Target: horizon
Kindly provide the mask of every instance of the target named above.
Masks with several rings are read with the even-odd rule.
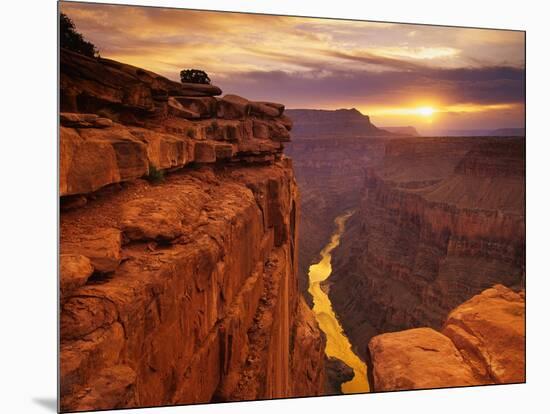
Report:
[[[464,132],[483,131],[494,131],[507,129],[516,130],[514,129],[526,131],[524,126],[513,126],[509,127],[502,128],[498,127],[496,128],[462,129],[433,130],[434,135],[430,135],[426,134],[420,136],[434,137],[441,136],[437,134],[445,131],[450,132],[456,132],[460,131]],[[363,116],[367,116],[371,119],[371,116],[362,112],[357,108],[353,107],[346,108],[344,107],[331,109],[317,108],[310,108],[300,107],[298,108],[286,108],[286,110],[305,111],[352,111],[354,110],[358,112]],[[419,132],[414,125],[398,124],[400,125],[382,125],[376,124],[371,120],[372,124],[380,129],[389,128],[414,128],[418,132]],[[485,137],[489,135],[466,135],[469,136],[474,136]]]
[[[102,56],[147,69],[179,82],[179,70],[186,68],[200,68],[209,74],[213,84],[219,86],[225,93],[246,96],[251,99],[282,102],[289,109],[309,109],[334,110],[354,107],[379,127],[413,127],[423,136],[447,130],[490,130],[514,128],[525,128],[525,33],[520,31],[419,25],[407,23],[385,23],[364,21],[160,8],[68,2],[60,2],[60,10],[73,20],[79,32],[96,45]]]

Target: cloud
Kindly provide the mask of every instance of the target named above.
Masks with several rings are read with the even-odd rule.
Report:
[[[252,99],[280,101],[291,107],[328,108],[357,106],[366,110],[377,107],[408,107],[421,104],[445,107],[487,107],[504,104],[523,105],[525,95],[524,68],[525,37],[522,32],[416,25],[215,12],[70,2],[61,4],[61,10],[74,20],[78,30],[98,46],[103,56],[145,68],[176,80],[181,69],[186,67],[203,68],[225,92],[243,95]],[[506,114],[505,109],[491,109],[493,120],[495,113]]]
[[[262,71],[253,71],[236,74],[218,81],[227,93],[240,93],[253,96],[259,99],[269,99],[270,95],[285,102],[289,106],[306,105],[308,101],[324,106],[348,102],[347,106],[356,105],[387,105],[393,103],[403,103],[424,100],[430,100],[440,104],[452,105],[472,103],[477,104],[517,103],[524,102],[525,85],[522,71],[518,69],[497,67],[462,69],[441,69],[419,68],[413,71],[385,71],[381,72],[332,70],[324,67],[317,67],[306,72]]]

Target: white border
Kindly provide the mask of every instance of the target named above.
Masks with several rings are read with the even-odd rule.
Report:
[[[4,2],[0,26],[2,43],[1,132],[2,141],[1,222],[1,324],[0,412],[52,412],[44,402],[55,398],[56,388],[56,227],[56,3],[52,0],[21,0]],[[163,0],[146,1],[132,0],[133,4],[286,14],[310,16],[506,28],[527,30],[527,178],[528,206],[527,221],[528,385],[523,385],[305,399],[179,407],[133,411],[137,413],[247,413],[314,412],[318,413],[389,412],[455,413],[480,412],[513,413],[548,406],[546,399],[548,371],[548,302],[550,298],[548,252],[548,187],[550,179],[546,166],[549,160],[548,71],[548,16],[543,2],[478,0],[432,1],[391,1],[361,2],[354,0],[321,1],[269,0],[258,1],[216,0],[173,1]]]

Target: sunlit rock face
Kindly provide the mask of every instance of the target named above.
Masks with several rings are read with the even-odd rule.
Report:
[[[439,332],[431,328],[417,328],[378,335],[371,339],[368,346],[373,374],[373,386],[376,391],[388,391],[488,384],[518,383],[525,382],[525,295],[523,290],[517,293],[501,285],[495,285],[455,308],[447,317],[443,329]]]
[[[330,111],[326,110],[289,110],[285,112],[293,121],[293,141],[285,146],[285,153],[292,158],[295,171],[300,190],[301,222],[299,233],[300,242],[299,263],[299,281],[302,292],[306,292],[306,298],[311,302],[307,293],[308,267],[319,260],[319,252],[329,240],[333,227],[333,220],[348,209],[357,207],[364,184],[366,168],[375,165],[382,159],[385,141],[390,134],[375,127],[368,118],[355,109]]]
[[[298,289],[297,267],[299,215],[298,192],[291,161],[282,154],[282,143],[290,138],[291,121],[283,115],[284,105],[267,102],[252,102],[236,96],[217,98],[221,91],[213,86],[174,83],[153,73],[110,60],[92,59],[62,50],[61,67],[60,191],[62,211],[60,221],[61,281],[60,328],[60,393],[62,410],[67,411],[320,395],[325,389],[324,351],[325,339]]]
[[[373,335],[417,327],[441,328],[449,310],[498,282],[515,290],[523,288],[525,273],[525,155],[523,138],[422,138],[392,139],[386,146],[384,160],[376,167],[368,169],[359,209],[350,219],[340,245],[333,253],[333,276],[329,294],[334,308],[357,351],[364,354],[364,345]]]

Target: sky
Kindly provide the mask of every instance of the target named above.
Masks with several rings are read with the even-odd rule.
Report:
[[[355,107],[370,118],[376,126],[414,126],[419,132],[427,134],[453,129],[487,129],[524,127],[525,75],[525,38],[523,32],[374,22],[214,12],[63,2],[60,9],[73,20],[78,30],[99,49],[102,56],[151,70],[176,81],[182,68],[205,69],[214,83],[224,91],[255,100],[280,102],[291,108],[338,109]]]

